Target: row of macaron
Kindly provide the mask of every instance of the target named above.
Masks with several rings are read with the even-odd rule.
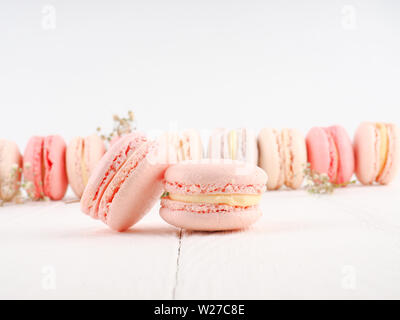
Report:
[[[395,177],[400,161],[400,147],[399,130],[395,124],[366,122],[359,126],[352,141],[345,129],[339,125],[326,128],[315,127],[310,130],[305,138],[298,129],[286,129],[280,130],[265,128],[257,135],[251,130],[243,128],[234,130],[216,129],[210,137],[207,154],[203,150],[202,140],[198,131],[190,130],[179,133],[166,133],[159,138],[159,161],[164,161],[170,164],[186,160],[200,160],[204,158],[217,159],[231,159],[254,164],[264,169],[268,176],[267,190],[275,190],[284,185],[295,190],[302,186],[308,162],[313,172],[326,175],[331,183],[344,186],[350,182],[354,172],[360,182],[364,184],[380,183],[387,184]],[[90,177],[97,164],[106,152],[105,142],[96,134],[85,138],[76,137],[67,146],[62,137],[57,136],[32,137],[29,141],[22,157],[16,144],[12,141],[0,140],[0,199],[7,201],[12,199],[18,193],[22,174],[23,178],[22,185],[32,200],[47,198],[54,200],[63,199],[69,183],[78,198],[81,198]]]
[[[258,220],[262,214],[260,204],[262,195],[268,188],[275,189],[284,183],[293,189],[299,187],[304,177],[304,165],[310,160],[313,170],[319,170],[319,178],[323,175],[335,184],[345,186],[353,174],[355,169],[360,180],[367,185],[375,181],[385,184],[392,180],[399,165],[399,130],[393,124],[371,123],[362,123],[357,131],[353,143],[345,130],[339,126],[324,128],[312,128],[305,138],[296,130],[287,129],[280,131],[269,129],[262,130],[257,138],[244,129],[232,131],[218,130],[210,139],[208,159],[201,159],[202,151],[200,140],[195,132],[186,133],[181,135],[167,134],[161,139],[162,143],[155,143],[138,132],[122,137],[102,158],[90,177],[81,200],[81,210],[92,218],[100,220],[115,231],[125,231],[138,222],[158,201],[160,205],[160,216],[168,223],[179,228],[202,231],[213,231],[230,230],[247,228]],[[178,161],[177,165],[170,161],[177,159],[189,161]],[[195,152],[198,159],[193,159]]]
[[[363,122],[357,129],[353,140],[343,126],[314,127],[304,136],[298,129],[288,129],[278,130],[270,128],[265,128],[257,135],[251,130],[242,128],[234,130],[216,129],[209,139],[208,150],[206,157],[210,159],[233,159],[255,164],[264,169],[268,176],[267,190],[276,190],[285,185],[290,188],[297,189],[302,186],[306,174],[316,174],[319,178],[325,176],[334,186],[345,186],[350,183],[354,173],[362,184],[369,185],[375,183],[386,185],[394,179],[400,166],[400,130],[395,124],[383,123]],[[192,130],[179,135],[171,134],[164,136],[168,139],[164,145],[175,145],[178,152],[179,159],[199,159],[203,157],[201,141],[199,134]]]
[[[106,147],[102,139],[95,134],[85,138],[76,137],[67,145],[63,138],[59,135],[45,136],[33,136],[28,143],[22,156],[16,143],[12,141],[0,139],[0,200],[5,201],[11,201],[19,196],[21,187],[24,189],[31,200],[39,200],[43,199],[58,200],[64,199],[69,183],[77,196],[81,196],[88,180],[91,172],[106,152]]]

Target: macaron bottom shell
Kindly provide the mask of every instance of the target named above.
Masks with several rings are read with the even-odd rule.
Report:
[[[258,206],[246,209],[236,210],[233,207],[229,210],[218,212],[220,210],[205,212],[198,212],[199,204],[194,204],[186,205],[186,210],[175,206],[172,201],[163,198],[160,214],[164,221],[176,227],[194,231],[224,231],[245,229],[252,225],[261,217],[262,213]]]

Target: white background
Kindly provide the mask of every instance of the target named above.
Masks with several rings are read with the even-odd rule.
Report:
[[[342,124],[352,137],[359,122],[366,120],[400,122],[400,2],[376,0],[353,1],[223,1],[219,0],[141,1],[86,1],[70,0],[22,1],[0,0],[0,137],[17,141],[22,151],[31,135],[61,134],[68,142],[73,136],[92,134],[98,125],[110,130],[112,114],[125,114],[130,108],[136,113],[139,130],[168,130],[172,124],[182,128],[249,127],[258,130],[264,127],[296,127],[306,133],[314,125]],[[209,233],[183,232],[164,223],[158,215],[158,203],[146,217],[127,233],[119,234],[80,213],[79,204],[68,205],[62,202],[31,203],[20,206],[10,204],[0,210],[0,298],[161,298],[165,299],[216,298],[342,298],[400,298],[400,224],[398,183],[385,187],[353,186],[336,191],[332,196],[312,197],[303,190],[265,193],[261,205],[264,215],[255,226],[242,232]]]
[[[0,119],[0,137],[15,140],[23,150],[28,139],[33,135],[60,134],[68,141],[75,135],[86,135],[94,132],[97,126],[110,127],[112,113],[123,114],[130,108],[136,113],[139,129],[146,130],[168,129],[171,124],[183,128],[211,129],[217,127],[251,127],[257,130],[263,127],[297,127],[305,133],[314,125],[343,124],[352,136],[358,124],[363,120],[400,122],[399,110],[400,42],[400,3],[396,1],[367,0],[361,1],[237,1],[208,0],[154,1],[93,1],[11,1],[3,0],[0,4],[0,104],[2,112]]]

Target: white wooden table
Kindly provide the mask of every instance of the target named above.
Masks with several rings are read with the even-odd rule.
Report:
[[[249,299],[366,298],[400,298],[400,185],[384,187],[369,187],[353,186],[329,196],[312,196],[303,191],[290,191],[268,192],[263,198],[262,205],[265,216],[250,230],[238,232],[214,233],[187,232],[173,228],[162,221],[158,214],[158,206],[129,232],[121,234],[113,232],[100,222],[91,219],[79,212],[79,204],[51,203],[34,203],[0,207],[0,298],[48,298],[53,299],[68,298],[197,299]]]

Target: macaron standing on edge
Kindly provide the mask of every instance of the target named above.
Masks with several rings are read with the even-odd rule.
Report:
[[[163,154],[166,159],[169,159],[169,163],[177,163],[182,161],[191,160],[202,160],[204,152],[203,146],[199,132],[193,129],[189,129],[181,132],[167,132],[158,139],[159,147],[158,153]]]
[[[355,165],[354,152],[351,140],[344,128],[336,125],[327,128],[317,127],[312,128],[308,133],[306,139],[308,153],[308,157],[312,170],[320,174],[327,174],[329,178],[330,182],[338,185],[345,186],[349,183],[354,173]]]
[[[13,199],[17,194],[20,186],[22,163],[22,156],[16,143],[15,142],[2,139],[0,139],[0,200],[5,201],[9,201]]]
[[[98,135],[94,134],[85,138],[79,137],[74,138],[69,144],[67,148],[66,154],[67,174],[70,186],[78,198],[80,199],[88,182],[89,178],[95,167],[106,151],[104,142]]]
[[[304,171],[307,165],[307,151],[304,136],[297,129],[283,129],[280,133],[277,129],[263,128],[258,136],[259,158],[259,166],[264,169],[268,176],[268,181],[267,186],[268,190],[278,190],[283,184],[293,189],[297,189],[301,186],[304,179]]]
[[[242,128],[231,130],[221,128],[215,130],[209,139],[208,156],[211,159],[228,159],[251,163],[256,165],[258,161],[258,152],[256,135],[254,133],[252,129]]]
[[[159,199],[163,191],[162,183],[165,171],[168,166],[167,162],[157,158],[158,143],[148,140],[146,136],[138,132],[122,136],[108,151],[99,162],[89,179],[81,200],[81,210],[95,219],[100,219],[112,229],[120,232],[125,231],[139,221],[154,205]]]
[[[259,205],[262,195],[266,191],[267,175],[263,170],[255,165],[237,161],[217,161],[209,159],[199,162],[187,161],[170,167],[165,173],[165,184],[166,196],[162,198],[161,203],[160,215],[166,222],[177,227],[190,230],[205,231],[213,231],[234,230],[247,228],[258,220],[262,214]]]
[[[47,197],[52,200],[61,200],[65,195],[68,185],[65,160],[66,156],[66,144],[62,137],[56,135],[45,137],[32,137],[28,143],[24,153],[24,165],[23,172],[26,191],[32,200],[38,200]]]
[[[356,166],[356,175],[358,179],[362,184],[369,185],[375,182],[384,185],[389,184],[395,177],[398,172],[400,165],[400,130],[395,124],[387,123],[381,123],[365,122],[360,124],[355,134],[354,143]]]

